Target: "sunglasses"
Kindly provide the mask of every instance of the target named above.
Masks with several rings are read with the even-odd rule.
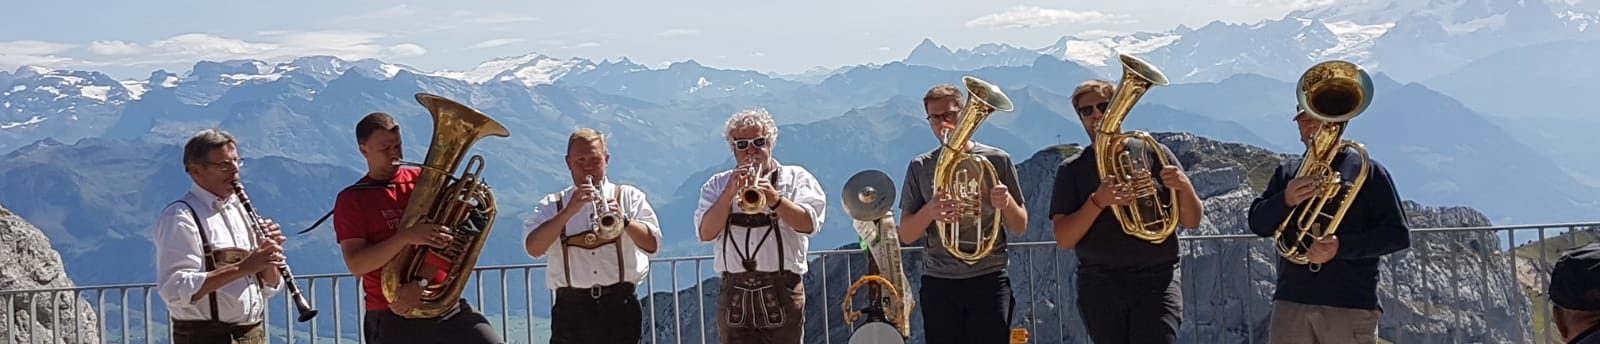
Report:
[[[752,144],[756,147],[764,147],[768,144],[767,138],[763,137],[758,137],[751,139],[746,139],[734,140],[733,143],[734,147],[740,150],[748,149]]]
[[[1076,108],[1077,114],[1081,117],[1087,117],[1092,115],[1091,109],[1098,109],[1099,112],[1104,113],[1108,108],[1109,102],[1101,102],[1097,104],[1083,106]]]

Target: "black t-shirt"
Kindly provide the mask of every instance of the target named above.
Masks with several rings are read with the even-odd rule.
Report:
[[[1141,271],[1169,269],[1179,263],[1179,247],[1176,234],[1158,245],[1126,234],[1111,209],[1106,207],[1074,249],[1080,262],[1080,270],[1092,272],[1099,271]],[[1069,215],[1088,203],[1090,197],[1100,186],[1095,146],[1088,146],[1076,156],[1065,159],[1058,168],[1051,198],[1050,216]],[[1164,204],[1171,202],[1169,190],[1162,183],[1160,177],[1161,166],[1151,150],[1146,149],[1142,141],[1129,141],[1129,151],[1135,154],[1143,153],[1149,162],[1149,171],[1157,186],[1157,194]],[[1169,148],[1157,143],[1169,159],[1168,164],[1183,168]]]

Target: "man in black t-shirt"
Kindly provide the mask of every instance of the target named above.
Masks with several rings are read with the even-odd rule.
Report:
[[[1053,187],[1051,206],[1052,227],[1059,247],[1074,250],[1079,260],[1077,275],[1078,308],[1086,330],[1094,343],[1174,343],[1181,320],[1182,307],[1181,286],[1178,272],[1179,256],[1178,240],[1174,236],[1158,244],[1125,234],[1120,223],[1107,206],[1131,204],[1135,199],[1128,185],[1117,184],[1110,178],[1100,179],[1096,161],[1097,147],[1091,145],[1075,156],[1067,158],[1058,169]],[[1171,190],[1177,190],[1181,227],[1198,228],[1204,208],[1177,160],[1168,161],[1173,165],[1160,166],[1152,149],[1159,149],[1172,159],[1176,158],[1165,145],[1149,147],[1140,141],[1129,141],[1127,145],[1130,153],[1149,161],[1150,175],[1155,177],[1161,204],[1170,204]],[[1072,95],[1071,102],[1092,142],[1115,87],[1105,80],[1090,80],[1079,85]]]

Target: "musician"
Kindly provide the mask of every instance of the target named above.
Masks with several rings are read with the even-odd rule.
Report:
[[[936,147],[910,160],[905,174],[900,209],[903,216],[899,234],[902,243],[910,245],[921,240],[925,248],[922,258],[924,269],[919,296],[926,341],[931,344],[944,343],[1005,343],[1010,341],[1010,320],[1015,301],[1007,275],[1006,235],[1000,234],[991,253],[974,264],[968,264],[957,259],[946,250],[939,236],[925,234],[935,229],[935,220],[956,221],[957,201],[945,195],[933,193],[934,172],[943,147]],[[1014,166],[1008,153],[1001,149],[969,140],[966,147],[959,147],[968,153],[981,155],[994,166],[999,183],[984,195],[1001,215],[1005,232],[1021,236],[1027,228],[1027,215]],[[963,107],[960,97],[961,93],[954,85],[940,84],[927,91],[923,100],[930,127],[936,139],[942,141],[944,129],[956,127]],[[989,228],[959,228],[960,233],[975,233]]]
[[[1411,242],[1400,200],[1390,175],[1378,161],[1372,159],[1369,176],[1344,217],[1336,233],[1316,240],[1307,253],[1310,263],[1321,265],[1316,272],[1306,265],[1295,264],[1279,256],[1274,309],[1269,327],[1271,343],[1283,343],[1346,341],[1354,331],[1360,343],[1375,343],[1382,310],[1377,297],[1380,257],[1408,248]],[[1258,236],[1271,237],[1293,208],[1321,190],[1313,178],[1295,178],[1301,163],[1299,158],[1284,160],[1276,169],[1265,191],[1253,201],[1248,216],[1249,227]],[[1359,168],[1360,158],[1353,150],[1338,152],[1332,164],[1349,182]],[[1323,123],[1297,108],[1296,120],[1302,141],[1308,144]],[[1296,227],[1292,224],[1285,235],[1293,235]]]
[[[1077,272],[1078,310],[1087,333],[1095,343],[1173,343],[1182,320],[1182,294],[1179,270],[1180,264],[1178,239],[1172,236],[1158,245],[1127,234],[1109,206],[1133,204],[1134,196],[1128,186],[1098,177],[1097,148],[1091,144],[1074,156],[1066,158],[1058,168],[1053,186],[1051,206],[1052,227],[1059,247],[1073,250],[1080,261]],[[1203,207],[1180,163],[1174,160],[1167,166],[1160,166],[1154,151],[1141,141],[1127,141],[1129,152],[1151,162],[1149,173],[1156,181],[1161,204],[1168,204],[1171,193],[1168,189],[1177,191],[1180,218],[1176,219],[1183,228],[1197,228],[1202,217]],[[1070,101],[1092,143],[1116,87],[1111,82],[1096,79],[1080,83],[1071,96]],[[1170,157],[1174,156],[1168,147],[1158,142],[1156,148]]]
[[[658,250],[661,233],[656,214],[642,191],[633,186],[616,184],[608,179],[609,152],[604,137],[595,129],[583,128],[571,134],[568,141],[566,159],[573,185],[541,198],[533,216],[525,222],[524,238],[526,251],[534,259],[550,255],[549,267],[546,271],[546,284],[556,292],[552,314],[551,343],[639,343],[641,333],[642,309],[634,290],[649,273],[649,260]],[[596,198],[605,200],[603,206],[621,216],[622,234],[610,240],[592,240],[586,235],[594,233]]]
[[[782,164],[771,155],[780,133],[771,115],[764,109],[756,108],[735,113],[727,120],[724,135],[732,151],[737,167],[714,174],[703,185],[694,218],[701,242],[714,242],[714,269],[723,276],[717,306],[717,327],[723,343],[801,343],[803,333],[805,293],[802,277],[808,270],[806,255],[810,238],[818,233],[825,218],[826,194],[812,174],[805,167]],[[740,195],[745,187],[752,187],[765,197],[766,205],[748,215],[739,205]]]
[[[1592,243],[1567,251],[1556,263],[1552,269],[1548,289],[1548,295],[1553,304],[1552,318],[1566,342],[1576,344],[1600,344],[1600,313],[1600,243]]]
[[[152,235],[155,246],[157,292],[167,306],[172,325],[172,343],[267,343],[263,324],[268,300],[283,288],[283,279],[277,268],[286,264],[281,245],[285,240],[278,225],[267,219],[262,220],[266,238],[258,237],[250,227],[249,216],[234,191],[233,183],[239,180],[242,161],[237,152],[237,143],[232,135],[222,130],[206,129],[192,136],[184,146],[183,164],[192,181],[191,188],[176,201],[163,208]]]
[[[356,142],[367,163],[367,173],[355,184],[340,192],[336,200],[334,226],[346,265],[353,274],[362,276],[365,298],[364,336],[369,343],[504,343],[481,312],[471,308],[465,300],[456,304],[458,308],[433,319],[408,319],[394,313],[408,311],[420,305],[421,284],[430,280],[406,281],[397,289],[398,299],[391,304],[383,292],[381,281],[383,267],[407,245],[425,245],[443,249],[451,239],[450,230],[442,225],[421,223],[403,230],[398,227],[415,186],[413,181],[421,174],[417,168],[401,168],[393,163],[403,158],[402,144],[399,125],[390,115],[380,112],[367,115],[356,125]],[[424,270],[423,276],[433,273],[432,282],[443,282],[445,267],[435,264]]]

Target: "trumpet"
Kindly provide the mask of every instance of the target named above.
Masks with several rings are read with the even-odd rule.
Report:
[[[753,214],[762,213],[767,207],[768,201],[765,194],[757,185],[760,179],[766,171],[752,158],[749,164],[744,167],[749,173],[745,183],[741,187],[738,196],[737,204],[743,214]]]
[[[1345,215],[1367,178],[1372,164],[1364,145],[1356,141],[1341,138],[1348,122],[1361,114],[1372,103],[1373,91],[1372,82],[1367,72],[1356,64],[1335,60],[1316,64],[1303,74],[1296,88],[1297,99],[1306,115],[1324,123],[1309,140],[1295,178],[1312,177],[1319,185],[1319,191],[1297,205],[1283,221],[1273,235],[1279,254],[1294,264],[1310,264],[1307,256],[1312,241],[1335,233]],[[1360,168],[1350,182],[1344,182],[1344,176],[1332,165],[1335,158],[1345,149],[1353,149],[1359,157]],[[1311,271],[1320,271],[1320,265],[1311,264]],[[1332,213],[1325,212],[1328,206],[1333,206]]]
[[[289,266],[287,264],[277,267],[279,272],[299,314],[298,321],[305,322],[315,317],[318,311],[312,307],[296,284]],[[263,240],[272,240],[267,235],[263,222],[254,209],[249,198],[245,193],[241,182],[234,181],[232,190],[237,194],[246,213],[245,219],[250,222],[247,226],[251,228],[253,233]]]
[[[585,240],[590,243],[609,241],[621,236],[623,228],[623,220],[620,214],[608,206],[609,200],[602,189],[597,189],[598,196],[592,198],[591,227],[592,233],[585,235]],[[586,176],[586,182],[590,185],[594,185],[593,176]]]

